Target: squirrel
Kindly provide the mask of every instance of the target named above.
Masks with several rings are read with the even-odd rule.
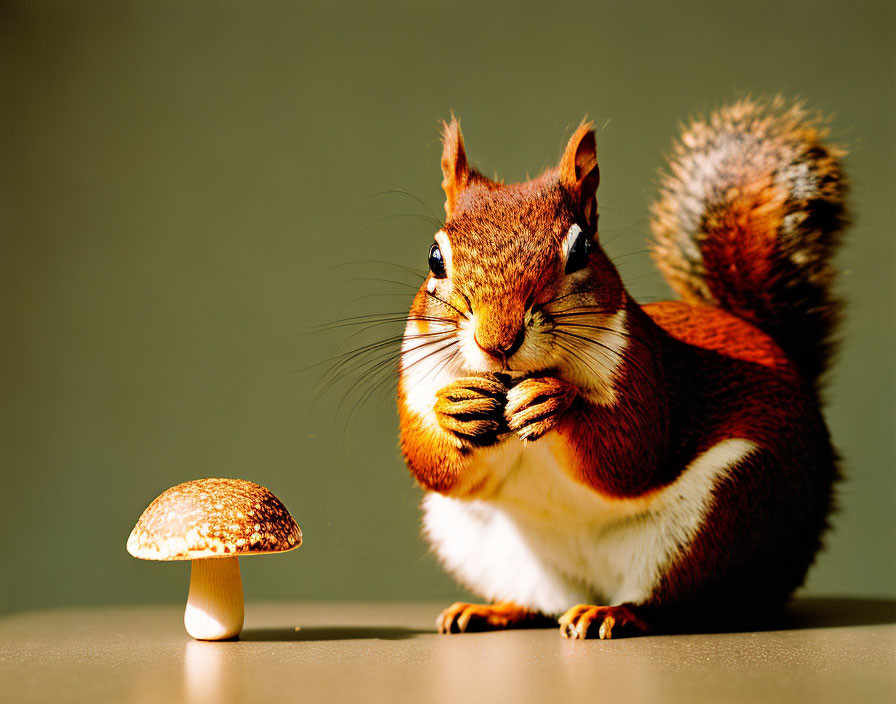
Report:
[[[458,120],[443,123],[441,165],[447,218],[429,249],[429,273],[413,299],[402,342],[398,389],[401,451],[412,474],[423,489],[423,534],[446,569],[488,604],[456,603],[438,615],[437,628],[443,634],[559,623],[561,636],[578,639],[685,631],[761,622],[782,607],[804,579],[826,531],[838,474],[837,460],[821,410],[820,380],[832,353],[832,335],[842,307],[832,288],[836,273],[830,261],[846,221],[842,149],[827,144],[824,124],[799,103],[741,100],[687,126],[676,143],[651,212],[652,258],[681,300],[640,305],[629,295],[615,267],[599,244],[597,192],[600,176],[592,122],[577,127],[557,166],[524,183],[506,184],[486,177],[468,162]]]

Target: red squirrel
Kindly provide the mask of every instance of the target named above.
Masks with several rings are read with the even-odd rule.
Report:
[[[430,247],[428,276],[414,298],[403,338],[398,393],[402,453],[423,490],[423,532],[439,559],[457,579],[490,603],[452,605],[436,621],[443,634],[554,622],[566,638],[613,637],[755,623],[783,605],[803,581],[826,529],[838,464],[820,408],[819,379],[830,357],[832,332],[839,315],[830,261],[845,219],[841,150],[824,144],[826,131],[802,106],[775,101],[740,101],[690,125],[675,146],[652,213],[653,258],[681,300],[640,305],[627,293],[619,274],[599,244],[597,197],[599,174],[593,125],[584,122],[574,133],[557,166],[524,183],[505,184],[488,178],[468,163],[458,121],[443,124],[442,172],[447,218]]]

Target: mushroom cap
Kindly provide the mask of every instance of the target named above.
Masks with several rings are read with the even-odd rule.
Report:
[[[302,542],[301,530],[283,504],[267,488],[245,480],[221,478],[206,478],[183,483],[165,491],[152,502],[142,514],[127,541],[127,551],[136,558],[152,560],[188,560],[274,552],[284,552],[300,546]]]

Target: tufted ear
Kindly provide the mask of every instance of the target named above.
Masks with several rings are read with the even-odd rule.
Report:
[[[561,159],[559,167],[560,184],[567,189],[576,201],[580,211],[587,224],[592,227],[596,227],[596,192],[600,179],[596,150],[596,141],[592,122],[583,122],[570,139]]]
[[[457,118],[452,115],[450,123],[442,122],[442,136],[443,150],[441,162],[443,177],[442,186],[446,196],[445,209],[449,219],[455,209],[461,193],[470,186],[475,185],[490,190],[502,188],[502,182],[488,178],[468,163],[465,151],[463,138]]]
[[[473,171],[468,164],[465,151],[463,138],[457,118],[452,115],[451,123],[442,122],[442,138],[443,150],[441,160],[441,167],[443,175],[442,187],[446,196],[445,209],[448,216],[452,213],[460,193],[465,189],[472,179]]]

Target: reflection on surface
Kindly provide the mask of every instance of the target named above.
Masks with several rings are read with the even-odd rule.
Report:
[[[243,687],[238,668],[236,677],[232,667],[233,643],[223,642],[211,642],[190,640],[186,645],[184,661],[184,700],[190,704],[217,704],[230,701],[241,701],[243,697]]]
[[[252,609],[259,628],[247,631],[254,640],[212,643],[187,640],[175,608],[142,608],[45,610],[0,619],[0,701],[155,704],[171,702],[206,703],[303,701],[342,704],[365,702],[452,704],[554,702],[636,704],[749,704],[778,702],[824,704],[892,702],[896,684],[894,656],[896,601],[847,598],[800,598],[793,603],[786,629],[776,630],[658,636],[607,641],[566,641],[553,629],[439,636],[429,626],[438,607],[426,604],[272,604]]]
[[[563,683],[557,681],[555,676],[545,677],[546,651],[543,647],[543,639],[549,635],[540,629],[536,631],[514,630],[495,633],[476,633],[435,636],[431,642],[436,654],[425,671],[422,686],[436,691],[457,693],[460,702],[472,698],[478,701],[554,701],[556,696],[564,693]],[[531,638],[536,633],[537,639]]]
[[[843,598],[797,599],[777,629],[728,633],[684,634],[602,641],[568,641],[561,638],[556,628],[441,636],[421,626],[428,618],[402,619],[402,613],[360,608],[346,616],[345,605],[310,609],[308,617],[273,606],[256,622],[267,627],[245,629],[240,641],[214,643],[195,641],[176,644],[183,657],[182,693],[155,701],[183,700],[192,704],[227,703],[267,697],[275,700],[284,696],[310,701],[347,702],[369,701],[462,703],[483,701],[644,702],[687,702],[691,704],[745,703],[760,701],[873,701],[888,683],[882,674],[892,662],[891,651],[880,647],[896,614],[894,602]],[[141,681],[141,688],[158,695],[165,683]],[[859,685],[868,696],[848,698]],[[312,622],[298,630],[293,624]],[[422,615],[420,607],[406,609]]]

